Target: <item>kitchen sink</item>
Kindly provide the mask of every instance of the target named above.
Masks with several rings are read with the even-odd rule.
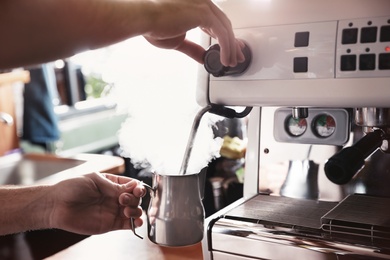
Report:
[[[45,178],[52,176],[52,175],[77,166],[86,162],[85,161],[71,158],[62,158],[57,156],[45,154],[22,154],[16,153],[0,157],[0,185],[30,185]]]

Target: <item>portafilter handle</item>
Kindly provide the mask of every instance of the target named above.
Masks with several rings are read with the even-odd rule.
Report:
[[[349,147],[343,149],[334,155],[326,162],[324,171],[326,175],[329,180],[336,184],[342,185],[348,183],[353,177],[364,165],[365,159],[381,146],[384,139],[384,134],[382,130],[376,130],[369,133],[353,145]]]

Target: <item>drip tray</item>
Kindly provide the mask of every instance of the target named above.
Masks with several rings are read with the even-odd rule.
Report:
[[[334,208],[321,218],[322,229],[328,233],[331,237],[346,240],[355,240],[364,241],[372,245],[379,246],[390,246],[390,198],[375,197],[365,195],[355,194],[347,197]]]
[[[297,199],[276,196],[264,195],[258,195],[230,211],[226,213],[225,218],[245,221],[255,223],[269,224],[297,229],[303,228],[310,229],[321,229],[321,217],[331,210],[338,203],[311,200]]]

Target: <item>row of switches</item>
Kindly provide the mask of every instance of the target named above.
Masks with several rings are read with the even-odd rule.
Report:
[[[362,29],[361,27],[360,43],[373,43],[377,41],[377,37],[378,27],[363,27]],[[349,29],[344,29],[342,32],[342,44],[356,44],[358,40],[358,28],[347,28]],[[381,26],[380,30],[380,34],[379,41],[382,42],[390,42],[390,25],[385,25],[387,26]]]
[[[359,56],[359,70],[375,70],[376,66],[376,55],[374,54],[362,54],[360,55]],[[341,71],[355,71],[357,67],[357,55],[342,55],[341,58],[341,68],[340,66]],[[378,57],[378,66],[379,70],[390,70],[390,53],[381,53]]]

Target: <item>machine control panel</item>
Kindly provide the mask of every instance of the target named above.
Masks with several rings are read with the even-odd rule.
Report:
[[[388,107],[390,100],[390,90],[389,86],[390,76],[390,16],[345,19],[302,23],[282,24],[255,27],[239,28],[234,29],[236,37],[244,40],[251,50],[252,57],[249,67],[239,75],[215,76],[210,75],[207,90],[198,93],[207,93],[207,98],[200,96],[198,100],[206,100],[211,103],[244,106],[342,107]]]
[[[236,29],[236,36],[247,41],[253,53],[253,60],[251,65],[240,78],[241,80],[266,79],[322,78],[375,77],[390,77],[390,17],[380,17],[376,18],[355,19],[303,24],[284,25],[254,28]]]
[[[338,69],[335,77],[389,77],[390,65],[390,17],[380,17],[378,18],[357,19],[349,20],[343,20],[339,21],[338,32],[337,52],[336,59]]]

